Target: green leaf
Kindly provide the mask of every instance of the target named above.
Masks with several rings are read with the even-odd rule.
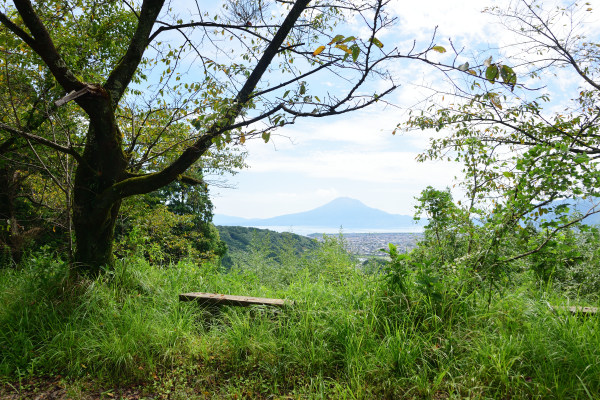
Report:
[[[355,45],[351,46],[352,54],[353,61],[356,62],[358,58],[360,53],[360,49],[358,45],[354,44]]]
[[[300,92],[299,90],[300,95],[304,95],[306,92],[306,87],[304,83],[302,83],[300,87]]]
[[[486,79],[487,79],[492,83],[494,83],[499,74],[498,68],[496,65],[492,65],[486,69]]]
[[[330,45],[331,45],[335,43],[340,42],[344,39],[344,36],[342,35],[337,35],[327,44]]]
[[[443,47],[441,46],[436,46],[432,47],[432,49],[433,50],[439,53],[445,53],[446,51],[447,50]]]
[[[266,144],[267,143],[270,139],[270,133],[266,132],[263,132],[262,134],[262,138]]]
[[[506,65],[502,65],[500,72],[503,82],[511,85],[515,85],[517,81],[517,77],[516,74],[512,68]]]

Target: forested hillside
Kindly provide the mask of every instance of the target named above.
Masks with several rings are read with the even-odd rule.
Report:
[[[241,265],[248,260],[250,254],[258,252],[263,253],[268,259],[278,263],[281,262],[281,258],[284,253],[288,256],[301,257],[310,251],[314,251],[318,246],[318,242],[314,239],[298,235],[288,232],[279,233],[265,229],[249,228],[236,226],[217,226],[221,240],[226,243],[228,249],[226,254],[221,260],[222,265],[228,269],[235,265]]]

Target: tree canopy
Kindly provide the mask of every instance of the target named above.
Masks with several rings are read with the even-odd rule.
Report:
[[[522,1],[510,4],[508,9],[494,7],[486,10],[498,18],[517,39],[493,57],[485,54],[478,60],[460,66],[465,80],[455,79],[454,92],[438,93],[438,100],[445,95],[453,99],[450,103],[432,103],[428,109],[413,113],[405,128],[432,129],[448,133],[431,141],[429,149],[421,155],[421,159],[453,159],[464,164],[462,185],[467,194],[467,201],[461,206],[469,221],[477,220],[487,228],[479,231],[481,248],[471,254],[473,265],[495,265],[518,259],[539,251],[562,230],[576,225],[586,217],[600,211],[597,200],[600,186],[600,173],[597,162],[599,152],[598,119],[599,82],[598,45],[593,39],[586,38],[582,31],[586,16],[592,9],[582,4],[551,8],[539,1]],[[539,236],[530,241],[528,249],[516,253],[503,240],[526,226],[540,229]],[[555,88],[558,76],[566,76],[577,83],[565,85],[573,91],[565,95]],[[470,224],[464,228],[473,235],[477,227]]]
[[[3,3],[0,15],[3,54],[2,101],[8,111],[0,122],[2,154],[9,168],[18,169],[23,156],[35,160],[28,164],[61,187],[69,201],[75,235],[75,259],[83,270],[98,271],[98,266],[111,264],[114,226],[122,199],[154,191],[177,180],[194,185],[202,182],[191,167],[198,164],[210,151],[260,135],[267,142],[273,129],[305,117],[323,117],[351,112],[369,106],[397,88],[387,67],[395,59],[425,59],[434,44],[403,54],[395,47],[385,48],[378,35],[396,21],[386,13],[386,0],[358,4],[350,1],[318,1],[274,2],[226,1],[222,12],[197,0],[188,11],[181,5],[166,6],[164,0],[122,1],[74,0],[35,1],[17,0]],[[344,95],[311,96],[306,78],[329,73],[348,82]],[[338,24],[356,17],[366,30],[359,35],[336,32]],[[370,78],[384,82],[381,92],[367,95],[363,89]],[[61,180],[72,182],[72,191]]]

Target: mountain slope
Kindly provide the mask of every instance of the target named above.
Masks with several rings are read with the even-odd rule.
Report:
[[[280,256],[287,251],[292,251],[295,256],[299,258],[306,253],[315,250],[320,246],[317,240],[287,232],[280,233],[264,229],[250,228],[238,226],[218,226],[220,238],[227,244],[228,248],[227,254],[221,261],[222,265],[227,268],[231,268],[235,263],[243,264],[245,259],[251,253],[253,248],[258,248],[265,253],[266,257],[274,262],[281,263]]]

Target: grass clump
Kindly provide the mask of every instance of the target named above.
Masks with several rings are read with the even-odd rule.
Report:
[[[0,343],[2,347],[0,374],[23,376],[45,374],[57,374],[79,377],[92,375],[111,380],[135,380],[147,378],[148,373],[161,366],[173,365],[178,357],[190,350],[188,344],[197,331],[192,308],[181,307],[177,300],[179,290],[202,280],[201,271],[192,265],[181,263],[174,268],[156,269],[143,260],[127,260],[120,262],[114,272],[93,280],[71,281],[67,263],[35,258],[29,265],[19,270],[2,270],[1,299],[5,306],[0,309]]]

